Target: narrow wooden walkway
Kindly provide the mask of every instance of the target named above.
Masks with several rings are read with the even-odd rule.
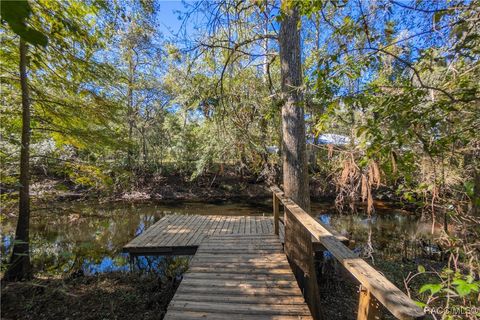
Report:
[[[281,243],[277,236],[270,234],[224,234],[211,236],[201,243],[173,299],[169,305],[165,319],[169,320],[208,319],[218,320],[255,319],[312,319],[309,309],[305,303],[302,293],[291,270]],[[261,217],[256,217],[252,221],[262,222]]]

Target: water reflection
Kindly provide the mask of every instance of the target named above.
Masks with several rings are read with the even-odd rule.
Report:
[[[416,257],[418,252],[422,248],[418,248],[420,242],[434,238],[431,232],[431,222],[424,221],[417,216],[403,210],[391,209],[385,208],[377,209],[375,214],[369,217],[366,212],[359,210],[353,214],[339,214],[332,208],[316,205],[312,205],[312,211],[317,219],[323,223],[332,226],[332,228],[353,241],[351,249],[363,257],[371,259],[374,263],[374,258],[379,258],[385,260],[403,260],[407,258],[412,259]]]
[[[271,204],[225,203],[214,204],[196,203],[173,203],[161,205],[151,203],[137,204],[118,203],[114,204],[72,203],[74,204],[60,204],[53,207],[38,209],[32,212],[31,231],[31,244],[32,260],[35,270],[46,273],[76,273],[91,274],[115,271],[144,270],[159,270],[168,263],[185,264],[185,259],[176,261],[171,257],[136,257],[132,260],[129,256],[121,252],[124,245],[167,214],[271,215]],[[313,215],[323,222],[356,242],[355,250],[366,255],[365,249],[370,247],[371,253],[384,259],[397,258],[402,254],[402,241],[428,236],[430,225],[426,226],[417,217],[392,210],[377,210],[377,214],[369,218],[361,212],[353,215],[339,214],[329,205],[315,203],[312,207]],[[4,218],[2,222],[1,252],[2,256],[2,269],[4,269],[11,249],[15,225],[15,219]]]
[[[34,269],[40,272],[53,274],[58,273],[74,273],[91,274],[115,271],[126,271],[134,269],[153,270],[159,266],[165,265],[166,257],[136,257],[136,264],[132,265],[127,254],[122,253],[122,247],[165,215],[170,214],[221,214],[254,215],[265,214],[269,207],[267,205],[237,204],[228,203],[220,204],[185,203],[170,203],[166,205],[160,205],[151,203],[135,204],[118,203],[114,204],[76,203],[65,203],[47,208],[37,208],[32,213],[30,237],[31,237],[31,256]],[[12,245],[16,220],[6,218],[2,220],[1,254],[2,270],[4,270]]]
[[[172,279],[179,279],[187,269],[191,256],[130,256],[130,270],[140,271],[145,272],[153,272]]]

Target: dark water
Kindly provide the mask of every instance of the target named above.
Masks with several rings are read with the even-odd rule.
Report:
[[[32,213],[30,234],[32,262],[36,271],[52,273],[81,272],[85,274],[92,274],[113,271],[127,271],[135,267],[145,270],[155,269],[171,259],[156,259],[152,257],[139,257],[132,266],[128,255],[121,252],[123,246],[165,215],[170,214],[207,214],[258,215],[267,214],[269,207],[265,204],[258,206],[247,204],[236,204],[226,203],[222,204],[192,203],[170,203],[166,205],[161,205],[150,203],[137,204],[119,203],[109,204],[87,203],[61,203],[45,208],[37,208]],[[3,271],[11,249],[17,220],[2,216],[1,250]]]
[[[377,259],[398,261],[407,259],[412,260],[421,256],[425,257],[424,250],[435,250],[435,245],[432,240],[440,231],[442,225],[436,225],[433,229],[432,235],[432,225],[428,218],[422,219],[411,212],[398,209],[390,208],[383,202],[381,206],[376,208],[375,213],[370,216],[360,209],[355,214],[349,213],[339,214],[334,207],[319,204],[313,205],[313,211],[316,218],[325,224],[329,225],[334,229],[351,240],[350,248],[364,258],[368,258],[372,263]]]
[[[50,273],[81,272],[85,274],[92,274],[113,271],[126,271],[136,268],[151,270],[159,269],[166,262],[171,263],[171,258],[140,257],[133,265],[127,255],[121,252],[123,246],[165,215],[174,214],[271,215],[271,204],[222,203],[218,204],[194,203],[184,203],[154,204],[150,203],[138,204],[118,203],[114,204],[80,203],[60,204],[47,208],[40,208],[32,212],[31,229],[31,244],[32,260],[35,270]],[[330,225],[336,230],[356,241],[352,248],[364,257],[372,256],[383,259],[400,259],[402,254],[403,241],[429,237],[430,225],[422,222],[416,217],[405,212],[387,208],[377,209],[377,213],[370,218],[360,212],[354,215],[340,214],[328,204],[313,204],[312,209],[313,215],[323,222]],[[16,220],[2,216],[2,238],[1,248],[3,269],[12,245]]]

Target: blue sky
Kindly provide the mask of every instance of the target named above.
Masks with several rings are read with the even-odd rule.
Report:
[[[185,7],[183,1],[177,0],[162,0],[158,2],[160,6],[160,10],[158,14],[158,22],[160,27],[160,31],[166,35],[167,37],[172,35],[171,32],[178,32],[182,22],[178,19],[178,15],[177,11],[184,11]]]
[[[157,21],[158,29],[166,40],[172,40],[177,43],[182,38],[182,34],[180,32],[180,37],[177,37],[182,26],[182,19],[178,17],[183,13],[184,13],[192,9],[191,5],[197,1],[173,0],[157,0],[156,2],[160,8],[157,14]],[[189,19],[190,23],[186,25],[184,31],[188,34],[184,35],[189,38],[193,38],[204,30],[195,30],[194,22],[198,22],[197,18],[202,15],[195,15]]]

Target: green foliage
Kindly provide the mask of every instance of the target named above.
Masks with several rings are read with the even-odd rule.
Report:
[[[2,20],[6,21],[13,32],[22,37],[26,41],[32,44],[37,45],[46,46],[48,42],[48,38],[41,32],[31,28],[27,25],[27,21],[30,16],[32,12],[31,6],[27,0],[9,0],[11,1],[3,1],[0,7]]]
[[[426,45],[421,49],[413,49],[416,29],[409,30],[408,19],[414,20],[420,13],[413,10],[406,13],[403,21],[387,20],[382,10],[400,9],[387,3],[379,3],[377,7],[369,7],[351,3],[342,5],[325,2],[302,3],[302,12],[311,19],[314,27],[323,18],[331,29],[323,30],[330,33],[327,41],[313,51],[307,62],[307,81],[310,85],[313,96],[323,105],[316,119],[315,127],[318,134],[333,132],[349,136],[349,131],[356,132],[357,145],[348,148],[358,157],[357,163],[367,163],[372,159],[381,165],[383,184],[396,187],[398,195],[406,201],[418,204],[443,195],[454,194],[456,199],[461,199],[467,190],[463,188],[464,181],[469,181],[478,166],[478,132],[480,125],[478,114],[479,84],[474,79],[479,79],[478,50],[471,44],[480,45],[478,25],[474,26],[466,17],[475,20],[475,5],[465,5],[458,11],[448,9],[429,13],[435,23],[442,26],[443,39],[434,44]],[[409,33],[410,37],[402,38],[397,26],[400,22]],[[307,40],[318,43],[318,37],[313,34]],[[362,11],[369,14],[368,20],[362,16]],[[428,29],[423,33],[432,33],[434,29]],[[418,7],[428,4],[420,1]],[[419,50],[413,56],[411,50]],[[377,24],[374,19],[383,21]]]
[[[474,282],[473,283],[473,278],[472,276],[468,276],[467,275],[466,280],[459,278],[454,279],[451,283],[455,286],[455,290],[461,298],[471,294],[472,293],[478,293],[479,289],[480,281]]]
[[[115,73],[114,68],[96,59],[94,54],[102,49],[104,40],[100,38],[100,27],[94,18],[100,11],[102,7],[80,1],[57,2],[45,0],[32,3],[16,2],[15,6],[29,6],[21,10],[25,14],[28,10],[29,20],[28,25],[38,30],[48,38],[48,47],[35,47],[30,50],[28,71],[32,112],[32,128],[33,164],[42,163],[39,159],[60,159],[54,171],[59,172],[59,165],[64,173],[72,172],[67,164],[78,161],[77,168],[81,167],[78,155],[85,150],[91,156],[96,152],[121,145],[119,129],[115,122],[119,112],[116,102],[108,94],[108,83]],[[2,181],[8,183],[9,177],[17,175],[18,144],[20,132],[20,89],[16,71],[18,67],[18,41],[14,35],[5,29],[2,48],[2,72],[11,76],[2,77],[2,85],[5,102],[2,106],[2,136],[8,136],[7,141],[3,142],[6,152],[2,152]],[[73,181],[86,183],[88,178],[82,179],[80,169]],[[2,10],[7,9],[11,2],[2,3]],[[15,28],[9,25],[15,33]],[[88,172],[93,172],[91,167]]]
[[[429,291],[431,296],[437,293],[443,288],[442,284],[425,284],[420,288],[419,293],[423,293]]]
[[[102,171],[99,167],[91,165],[87,165],[79,163],[66,163],[64,170],[70,180],[77,185],[82,187],[93,188],[100,190],[111,185],[112,183],[112,179]]]
[[[458,271],[456,272],[448,268],[444,268],[438,275],[440,282],[423,284],[418,291],[423,301],[418,303],[423,307],[433,307],[441,305],[447,305],[448,307],[445,311],[451,310],[462,307],[471,307],[476,305],[476,301],[479,291],[480,281],[476,281],[474,277],[470,274],[465,275]],[[453,315],[444,314],[454,318],[448,318],[450,319],[458,319]]]
[[[418,265],[418,272],[421,273],[425,273],[426,271],[425,267],[422,265]]]

